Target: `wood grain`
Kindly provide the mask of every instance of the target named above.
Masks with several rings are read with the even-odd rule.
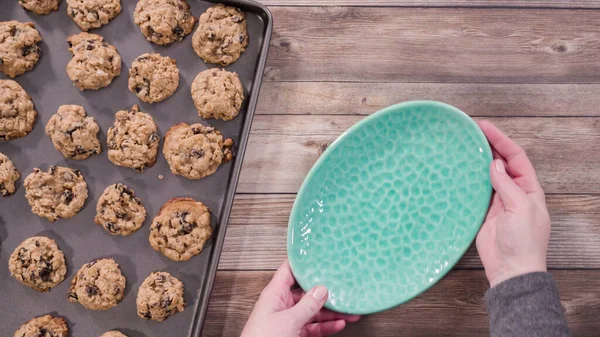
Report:
[[[346,129],[360,120],[362,116],[334,116],[278,115],[268,116],[260,115],[255,117],[237,192],[246,193],[296,193],[304,178],[322,151]],[[600,118],[489,118],[525,148],[536,169],[542,185],[547,193],[566,193],[592,194],[600,192],[600,159],[594,145],[600,141]]]
[[[418,7],[439,7],[443,6],[456,7],[515,7],[534,8],[538,7],[553,8],[600,8],[600,2],[596,0],[517,0],[414,0],[262,0],[261,3],[271,6],[369,6],[375,6]]]
[[[421,82],[522,83],[600,83],[600,24],[600,11],[587,10],[507,9],[336,7],[272,7],[271,11],[276,19],[265,76],[265,80],[307,81]]]
[[[235,200],[219,265],[220,270],[266,270],[275,269],[286,256],[286,245],[288,218],[296,195],[237,195]],[[552,232],[548,255],[548,267],[553,268],[600,268],[600,200],[600,196],[572,195],[548,195],[547,200],[552,220]],[[473,245],[456,267],[459,268],[483,268]]]
[[[473,116],[600,116],[600,85],[596,84],[479,84],[443,83],[368,83],[330,82],[265,82],[262,87],[256,114],[334,115],[367,115],[385,107],[404,101],[415,100],[437,100],[454,105]]]
[[[363,336],[402,337],[459,336],[464,337],[489,335],[488,322],[483,296],[488,287],[483,271],[451,271],[446,277],[433,287],[417,298],[401,306],[386,312],[364,317],[358,323],[350,325],[338,336],[355,337]],[[222,271],[217,273],[217,277],[204,330],[204,336],[213,336],[230,337],[239,336],[257,298],[272,276],[272,272],[230,272]],[[553,271],[573,336],[597,336],[600,323],[596,316],[600,303],[600,271]]]

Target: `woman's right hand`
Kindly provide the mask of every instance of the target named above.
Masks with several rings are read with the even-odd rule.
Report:
[[[491,182],[495,192],[488,213],[476,240],[477,249],[491,287],[511,278],[533,272],[546,272],[546,257],[550,231],[550,220],[545,200],[545,196],[536,176],[535,171],[524,150],[490,122],[483,121],[478,124],[487,138],[492,148],[494,159],[490,167]]]

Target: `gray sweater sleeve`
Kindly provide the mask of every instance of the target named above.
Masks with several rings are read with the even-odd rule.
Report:
[[[570,334],[560,301],[559,294],[552,276],[548,273],[538,272],[523,275],[504,281],[486,292],[485,299],[490,319],[490,337],[566,337]]]

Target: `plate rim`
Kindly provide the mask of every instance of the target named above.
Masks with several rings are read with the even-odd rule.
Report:
[[[458,115],[475,128],[475,132],[480,136],[486,145],[483,150],[493,160],[491,147],[484,133],[474,119],[464,112],[456,107],[447,103],[433,100],[414,100],[398,103],[381,109],[362,119],[350,127],[334,140],[320,156],[315,162],[304,179],[297,193],[288,219],[286,249],[287,260],[289,261],[290,267],[299,286],[306,292],[310,290],[296,275],[293,259],[291,258],[292,220],[294,217],[295,213],[299,212],[298,205],[300,197],[305,191],[307,187],[307,181],[311,180],[317,169],[322,166],[325,159],[337,147],[340,142],[350,134],[372,120],[400,109],[410,107],[427,105],[446,109]],[[465,248],[460,250],[460,258],[446,269],[441,271],[437,280],[424,287],[412,296],[408,296],[402,301],[395,304],[373,310],[340,311],[339,308],[331,307],[329,299],[326,303],[324,307],[330,310],[341,313],[362,315],[382,312],[401,305],[415,298],[431,288],[445,277],[456,265],[472,245],[484,221],[487,214],[487,209],[480,221],[481,223],[476,231],[467,235],[469,243]],[[488,202],[488,211],[493,195],[493,190],[490,182],[488,186],[489,199]]]

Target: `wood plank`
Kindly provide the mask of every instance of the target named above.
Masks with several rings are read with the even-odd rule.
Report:
[[[401,102],[412,100],[437,100],[454,105],[473,116],[600,116],[600,85],[596,84],[493,84],[423,83],[307,82],[265,82],[262,87],[256,114],[337,115],[367,115],[385,107]]]
[[[349,326],[337,336],[356,337],[371,336],[390,337],[473,336],[485,336],[489,334],[487,317],[483,296],[488,287],[483,271],[452,271],[440,282],[420,296],[401,306],[391,310],[362,318],[359,322]],[[228,337],[239,336],[258,296],[271,277],[273,272],[226,272],[218,272],[204,330],[204,336],[215,336]],[[562,304],[565,309],[569,325],[573,336],[596,336],[600,325],[600,321],[594,317],[600,304],[600,271],[553,271],[560,292]]]
[[[506,83],[600,83],[600,47],[600,11],[530,9],[508,9],[336,7],[271,7],[275,22],[271,49],[265,74],[266,80],[305,81],[421,82]]]
[[[286,256],[286,243],[288,218],[296,195],[237,195],[235,200],[219,266],[220,270],[274,270]],[[553,224],[548,256],[548,267],[553,268],[600,268],[600,200],[600,196],[572,195],[548,195],[547,200]],[[456,268],[482,268],[474,245],[460,261]]]
[[[360,120],[362,116],[339,116],[259,115],[255,117],[238,189],[242,193],[296,193],[304,178],[324,148],[349,127]],[[598,144],[600,137],[600,118],[489,118],[525,148],[538,172],[539,179],[547,193],[564,193],[592,194],[600,192],[600,158],[591,144]]]
[[[386,7],[390,6],[397,7],[440,7],[444,6],[453,7],[513,7],[534,8],[538,7],[553,8],[600,8],[600,2],[596,0],[496,0],[262,0],[261,3],[271,6],[379,6]]]

